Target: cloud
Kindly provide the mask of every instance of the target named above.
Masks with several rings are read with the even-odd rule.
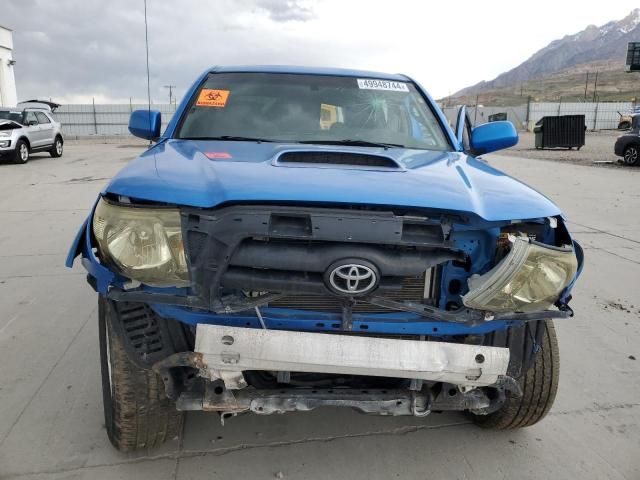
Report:
[[[264,64],[317,65],[407,73],[424,84],[437,98],[484,79],[491,78],[512,67],[555,38],[580,29],[590,22],[600,24],[625,15],[638,0],[619,0],[614,4],[583,4],[580,8],[553,0],[539,0],[542,6],[528,12],[529,22],[506,21],[499,3],[462,0],[455,4],[417,0],[398,0],[391,2],[328,0],[148,0],[151,89],[154,103],[168,102],[168,92],[163,85],[177,85],[176,93],[179,98],[203,70],[213,65]],[[108,102],[144,102],[146,98],[145,38],[142,0],[2,0],[2,24],[14,30],[15,74],[19,99],[38,97],[66,103],[86,103],[92,100]],[[550,18],[546,9],[552,7],[556,13]],[[474,54],[467,51],[471,40]]]
[[[271,19],[277,22],[299,21],[304,22],[308,21],[314,18],[315,14],[312,8],[304,5],[300,2],[296,0],[256,0],[255,2],[256,6],[267,11]]]
[[[3,23],[14,29],[14,57],[17,61],[15,72],[19,99],[36,97],[49,98],[63,102],[90,102],[93,96],[120,102],[141,101],[146,97],[146,79],[143,4],[142,0],[111,0],[106,4],[100,1],[78,0],[49,1],[45,0],[4,0],[3,5]],[[178,94],[183,93],[200,72],[214,64],[261,63],[276,60],[280,63],[305,62],[305,55],[281,40],[290,37],[291,32],[277,32],[289,23],[308,22],[313,18],[313,9],[298,1],[242,0],[217,0],[213,2],[186,0],[177,5],[173,0],[148,0],[148,10],[152,95],[155,102],[165,101],[167,93],[163,85],[178,84]]]

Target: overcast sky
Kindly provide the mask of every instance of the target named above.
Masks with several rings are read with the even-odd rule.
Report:
[[[540,0],[533,2],[464,1],[374,0],[148,0],[148,10],[152,98],[156,102],[167,102],[167,92],[163,85],[176,84],[179,98],[205,68],[218,64],[287,64],[333,66],[406,73],[418,80],[438,99],[481,80],[489,80],[520,63],[554,39],[577,32],[590,24],[599,25],[622,18],[638,5],[638,0],[623,0],[591,2],[580,1]],[[97,103],[143,101],[146,95],[143,0],[2,0],[0,23],[14,30],[14,54],[18,99],[38,97],[66,103],[86,103],[94,96]]]

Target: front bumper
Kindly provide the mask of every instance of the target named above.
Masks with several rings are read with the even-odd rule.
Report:
[[[15,144],[14,140],[10,137],[0,137],[0,155],[4,155],[11,154],[14,152],[15,148]]]
[[[520,388],[507,373],[510,360],[510,349],[499,347],[347,335],[324,335],[302,332],[264,330],[207,325],[197,325],[195,352],[177,353],[155,364],[153,368],[166,382],[171,368],[188,366],[197,370],[199,376],[205,378],[204,388],[176,392],[174,399],[179,410],[218,411],[223,417],[249,411],[259,414],[268,414],[311,410],[323,406],[348,407],[367,413],[423,416],[434,410],[468,410],[486,414],[495,402],[480,387],[492,386],[499,391],[509,390],[518,396]],[[280,388],[273,390],[257,389],[247,385],[244,372],[262,370],[290,374],[297,372],[411,379],[410,389],[359,389],[341,387],[325,388]],[[174,392],[170,384],[166,384],[167,392]],[[443,386],[434,390],[433,385]]]
[[[450,343],[330,334],[320,335],[314,333],[264,330],[207,325],[197,325],[195,352],[202,354],[202,359],[210,378],[228,379],[234,373],[249,370],[259,370],[322,373],[416,379],[443,382],[472,387],[493,385],[498,382],[499,377],[506,374],[509,361],[509,348],[503,348]]]

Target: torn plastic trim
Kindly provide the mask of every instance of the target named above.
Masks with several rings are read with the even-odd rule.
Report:
[[[116,285],[122,288],[128,280],[115,273],[100,263],[93,253],[91,222],[97,201],[96,200],[89,216],[85,220],[75,237],[68,254],[65,263],[65,267],[72,268],[76,258],[80,256],[83,267],[87,270],[88,274],[93,280],[89,282],[97,292],[107,296],[110,286]]]
[[[577,280],[580,276],[584,267],[584,252],[582,247],[576,240],[572,240],[574,251],[576,255],[578,265],[576,273],[574,277],[567,287],[562,292],[556,306],[561,310],[568,310],[572,314],[569,316],[573,316],[573,310],[568,305],[572,297],[571,292]]]

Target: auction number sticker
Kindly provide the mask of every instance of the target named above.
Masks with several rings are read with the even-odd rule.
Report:
[[[225,107],[230,94],[230,90],[223,90],[211,89],[203,88],[200,92],[195,106],[216,107]]]
[[[407,92],[409,91],[408,87],[406,83],[393,81],[374,79],[357,79],[359,89],[364,89],[383,90],[390,91]]]

